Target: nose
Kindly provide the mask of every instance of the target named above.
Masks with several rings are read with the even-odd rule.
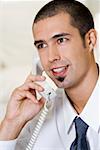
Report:
[[[49,62],[52,62],[56,60],[60,60],[61,57],[60,56],[58,48],[55,46],[50,46],[48,52],[48,58]]]

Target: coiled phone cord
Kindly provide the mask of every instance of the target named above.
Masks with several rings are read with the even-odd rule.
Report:
[[[36,142],[38,136],[43,125],[47,115],[49,111],[49,109],[50,109],[52,104],[50,100],[49,100],[45,102],[44,107],[41,113],[38,121],[36,125],[31,138],[26,148],[26,150],[32,150],[32,149],[34,146]]]

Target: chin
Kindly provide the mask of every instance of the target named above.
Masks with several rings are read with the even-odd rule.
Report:
[[[65,88],[64,85],[64,83],[59,81],[56,81],[55,83],[58,88]]]
[[[72,87],[72,84],[70,83],[67,82],[69,81],[65,81],[59,82],[61,81],[57,81],[55,82],[58,87],[59,88],[68,89]]]

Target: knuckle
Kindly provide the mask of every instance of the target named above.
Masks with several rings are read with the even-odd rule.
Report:
[[[18,92],[19,90],[18,86],[17,89],[16,87],[12,93],[13,94]]]
[[[25,82],[35,80],[36,75],[29,74],[25,81]]]

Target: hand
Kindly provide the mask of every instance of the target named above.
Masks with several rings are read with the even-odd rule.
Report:
[[[0,135],[1,135],[1,133],[6,133],[6,131],[5,127],[9,127],[13,134],[10,134],[10,139],[15,138],[16,138],[25,124],[35,116],[40,111],[44,104],[44,99],[42,98],[38,101],[36,98],[36,90],[39,91],[39,92],[45,90],[41,86],[35,83],[35,81],[41,81],[45,80],[45,77],[38,76],[34,76],[30,74],[23,85],[19,87],[14,90],[11,96],[11,98],[8,104],[6,113],[5,118],[2,124],[1,125],[0,131]],[[5,138],[7,136],[8,138],[8,135],[5,134]],[[13,131],[14,129],[17,131]],[[1,131],[5,131],[3,132],[2,132]],[[3,136],[4,137],[4,134]],[[3,137],[1,136],[0,137]]]

